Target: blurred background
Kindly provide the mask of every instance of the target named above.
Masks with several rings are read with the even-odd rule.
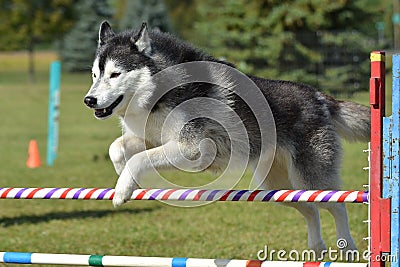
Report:
[[[272,79],[284,79],[308,83],[329,94],[369,105],[369,51],[384,49],[388,55],[400,50],[400,15],[399,0],[230,0],[223,1],[197,0],[0,0],[0,187],[114,187],[117,177],[108,155],[108,146],[122,133],[116,118],[103,121],[95,120],[92,111],[83,106],[83,98],[91,84],[91,67],[97,43],[99,23],[105,19],[110,21],[116,32],[140,26],[143,21],[162,31],[168,31],[218,57],[233,62],[241,71]],[[109,201],[58,201],[0,200],[0,251],[32,251],[54,253],[68,253],[180,257],[256,258],[257,252],[266,245],[271,249],[307,249],[307,228],[300,214],[281,206],[262,203],[218,203],[195,209],[178,209],[156,202],[133,202],[115,210]],[[62,68],[59,113],[59,133],[58,156],[52,167],[43,164],[46,146],[49,91],[49,64],[55,60],[61,60]],[[344,154],[342,173],[344,189],[365,190],[362,185],[368,182],[368,173],[361,168],[368,166],[367,155],[361,151],[367,148],[367,144],[343,142]],[[361,221],[367,220],[367,205],[348,205],[350,228],[360,251],[367,249],[367,225]],[[171,181],[189,187],[203,185],[214,178],[206,173],[170,173]],[[321,211],[323,234],[328,246],[336,247],[334,220],[327,212]],[[34,169],[26,168],[28,145],[33,138],[37,141],[43,166]],[[236,188],[248,188],[251,175],[247,175]],[[390,72],[390,56],[387,56],[387,68]],[[390,88],[386,104],[390,109]],[[388,74],[387,89],[391,86]]]
[[[140,26],[142,21],[147,21],[149,25],[175,34],[214,55],[235,63],[241,71],[275,79],[285,79],[306,82],[335,95],[341,94],[350,97],[354,92],[367,89],[367,80],[362,78],[368,73],[369,52],[373,49],[384,49],[391,51],[400,48],[400,12],[398,0],[338,0],[334,1],[322,0],[255,0],[251,1],[243,0],[210,1],[198,0],[53,0],[0,0],[0,51],[27,51],[29,80],[33,82],[35,74],[35,60],[34,53],[41,51],[53,51],[62,61],[64,70],[70,72],[88,71],[92,62],[97,40],[97,30],[100,22],[106,19],[111,22],[115,30],[124,30]]]

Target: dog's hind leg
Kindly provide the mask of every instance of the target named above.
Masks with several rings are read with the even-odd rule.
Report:
[[[317,206],[326,209],[331,213],[334,218],[336,225],[337,244],[339,248],[345,251],[353,251],[357,250],[357,248],[349,230],[348,218],[345,205],[344,203],[318,203]],[[354,260],[352,257],[345,260]],[[350,253],[349,256],[353,256]]]
[[[292,160],[293,162],[291,170],[289,174],[289,178],[295,189],[316,190],[339,190],[340,186],[340,162],[342,153],[339,138],[334,130],[328,125],[314,131],[312,137],[304,143],[296,151],[295,155]],[[355,250],[356,247],[350,233],[346,209],[344,204],[336,203],[316,203],[317,207],[322,207],[327,209],[333,216],[335,220],[338,239],[344,238],[347,242],[347,247],[343,250]]]
[[[308,203],[301,202],[297,203],[282,203],[283,205],[297,209],[303,216],[307,224],[308,232],[308,245],[310,249],[314,250],[317,255],[320,255],[322,251],[326,249],[326,247],[322,238],[320,222],[318,209],[314,203]],[[276,189],[289,189],[293,187],[288,178],[288,174],[287,167],[282,165],[283,164],[275,160],[266,178],[262,169],[262,168],[255,172],[254,177],[256,183],[263,189],[269,190]]]
[[[295,203],[287,202],[284,205],[292,207],[298,210],[304,217],[306,221],[308,229],[308,245],[310,249],[315,251],[316,255],[319,257],[324,250],[326,250],[326,246],[322,238],[320,221],[320,217],[318,209],[315,203],[311,203],[299,202]],[[288,176],[292,182],[293,179],[298,179],[299,174],[293,166],[289,167],[289,168]],[[294,189],[304,189],[295,187],[294,187]]]
[[[322,238],[319,213],[318,209],[314,203],[307,203],[301,202],[295,203],[287,202],[282,204],[283,205],[297,209],[304,217],[307,224],[308,234],[308,245],[311,250],[315,251],[316,255],[319,257],[324,250],[326,250],[326,246]]]

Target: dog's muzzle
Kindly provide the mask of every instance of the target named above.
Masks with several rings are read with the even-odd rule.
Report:
[[[112,115],[113,111],[113,109],[119,105],[122,101],[123,99],[123,95],[120,95],[110,106],[103,108],[98,108],[97,103],[97,98],[89,96],[84,98],[84,103],[90,108],[96,109],[95,110],[95,116],[98,118],[104,118],[109,116]]]

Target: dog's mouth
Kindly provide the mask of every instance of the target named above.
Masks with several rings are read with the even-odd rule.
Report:
[[[108,116],[112,115],[113,111],[113,109],[119,105],[123,99],[123,95],[121,95],[109,106],[105,108],[99,109],[95,109],[95,116],[98,118],[104,118]]]

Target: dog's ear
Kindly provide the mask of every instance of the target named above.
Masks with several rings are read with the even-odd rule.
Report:
[[[108,21],[103,21],[100,26],[99,33],[98,45],[99,47],[103,45],[111,38],[115,36],[115,34],[112,29]]]
[[[137,47],[138,51],[143,53],[147,55],[150,55],[151,53],[151,40],[149,37],[147,27],[147,23],[145,22],[143,22],[140,30],[138,34],[131,39],[135,46]]]

